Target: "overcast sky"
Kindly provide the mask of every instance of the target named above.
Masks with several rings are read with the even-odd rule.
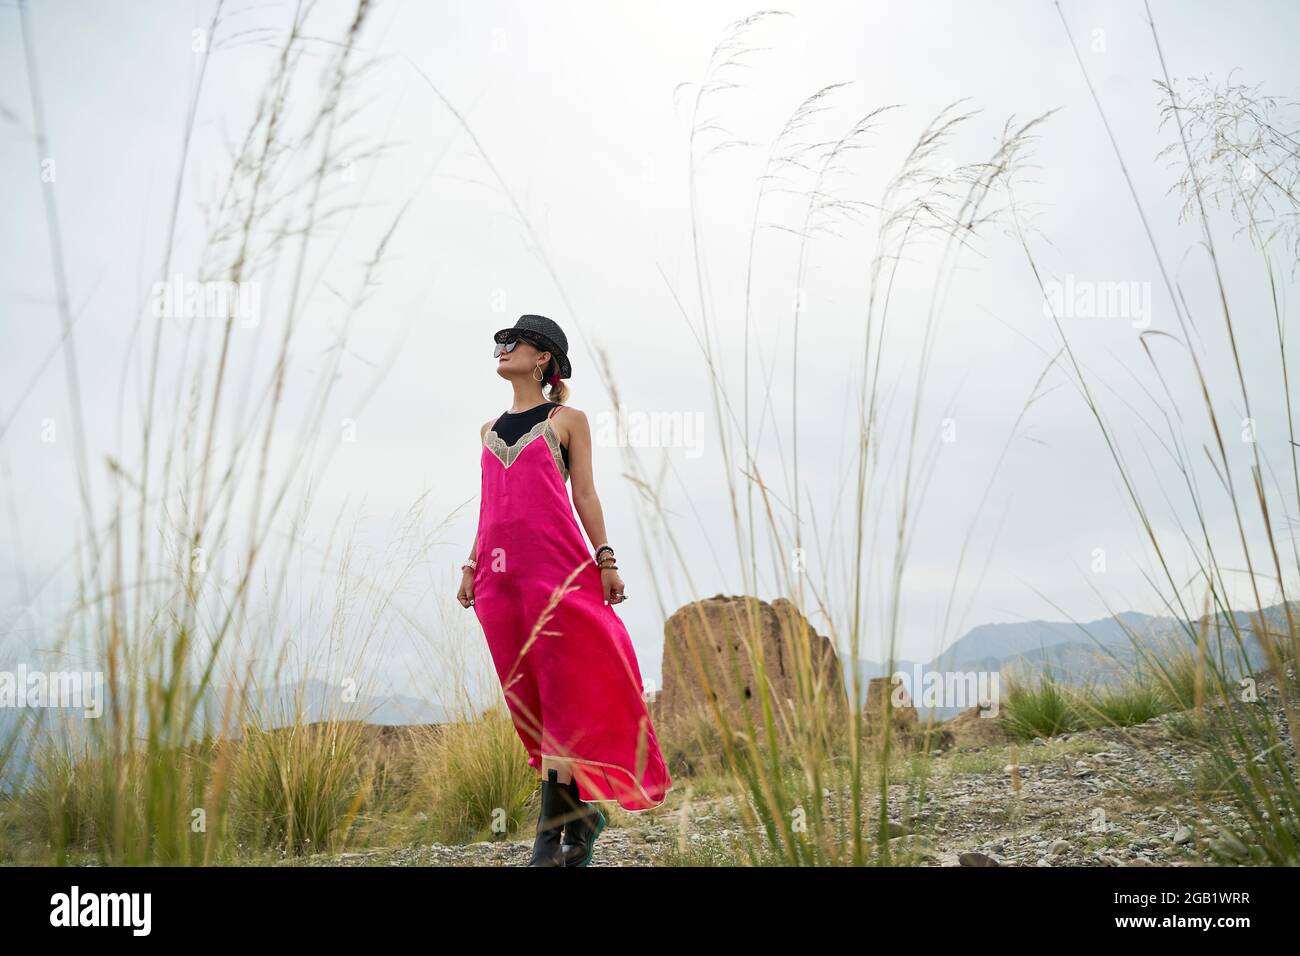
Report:
[[[355,432],[314,479],[309,532],[325,539],[341,508],[364,506],[361,537],[376,553],[420,496],[433,523],[451,513],[398,597],[434,641],[455,620],[473,636],[476,625],[452,600],[478,512],[479,424],[510,406],[511,392],[495,374],[489,334],[526,312],[550,315],[570,334],[572,403],[599,425],[613,406],[594,369],[603,348],[628,411],[676,415],[705,427],[670,449],[638,449],[650,475],[667,463],[661,494],[695,587],[657,540],[647,546],[619,448],[595,448],[596,482],[630,599],[622,608],[648,680],[658,680],[664,615],[692,599],[742,586],[700,330],[690,184],[690,94],[729,24],[756,9],[739,3],[388,2],[379,4],[360,41],[373,65],[350,96],[349,134],[387,147],[358,161],[338,185],[360,208],[312,252],[313,286],[294,353],[290,408],[301,409],[339,331],[339,310],[387,227],[406,204],[371,293],[354,320],[327,429],[350,418]],[[951,166],[987,160],[1005,123],[1057,110],[1040,128],[1018,197],[1034,212],[1034,252],[1050,280],[1138,284],[1136,313],[1062,318],[1164,532],[1190,519],[1183,489],[1134,409],[1158,421],[1156,379],[1138,341],[1143,329],[1179,330],[1133,199],[1053,4],[1025,2],[791,3],[753,27],[742,85],[716,97],[709,113],[739,146],[697,157],[694,213],[720,363],[732,400],[740,402],[746,265],[755,190],[772,139],[805,96],[836,82],[806,138],[835,141],[873,108],[893,106],[827,186],[841,199],[873,204],[926,123],[950,102],[974,111],[938,162]],[[55,178],[42,182],[19,14],[12,2],[0,10],[0,170],[5,214],[0,219],[0,482],[0,605],[55,608],[70,596],[79,519],[72,440],[42,441],[42,428],[70,421],[43,190],[55,189],[97,504],[109,510],[105,457],[131,451],[142,379],[136,327],[159,271],[185,118],[201,61],[194,35],[212,20],[213,2],[46,2],[28,5]],[[1044,618],[1093,620],[1113,609],[1163,610],[1145,576],[1155,565],[1097,425],[1064,371],[1048,370],[1014,440],[1011,429],[1060,344],[1021,248],[1000,224],[961,254],[940,314],[918,423],[924,492],[904,576],[900,655],[927,659],[974,624]],[[843,614],[849,503],[833,508],[851,458],[875,216],[816,236],[800,250],[803,199],[775,196],[755,247],[754,334],[765,363],[777,362],[759,461],[781,509],[790,502],[792,304],[799,287],[799,475],[808,547],[838,527],[830,572],[812,558],[812,573],[832,582],[833,613]],[[1180,223],[1170,160],[1157,157],[1175,133],[1159,129],[1158,59],[1140,3],[1062,3],[1167,265],[1184,290],[1227,420],[1243,418],[1212,278],[1195,222]],[[275,54],[293,11],[287,2],[235,8],[208,60],[182,192],[174,272],[193,270],[205,233],[204,205],[217,196]],[[1294,98],[1300,9],[1290,3],[1156,2],[1151,5],[1171,75],[1228,77]],[[882,394],[890,400],[870,506],[881,533],[868,567],[870,642],[882,633],[916,367],[943,246],[931,241],[909,252],[893,294]],[[1262,457],[1290,482],[1274,325],[1260,262],[1222,214],[1213,220],[1246,367]],[[1168,345],[1169,392],[1186,413],[1186,441],[1203,468],[1204,415],[1188,367]],[[231,377],[254,381],[279,339],[276,315],[237,335]],[[421,656],[399,629],[378,663],[404,691]],[[1229,566],[1240,567],[1229,511],[1199,476],[1216,509],[1206,516]],[[307,33],[339,38],[351,8],[320,0]],[[306,116],[319,92],[304,88],[287,101],[289,123]],[[514,201],[540,234],[552,275],[517,218]],[[466,118],[477,145],[430,88],[426,76]],[[1248,456],[1235,447],[1239,487],[1249,488]],[[1174,574],[1190,579],[1194,564],[1174,548]],[[268,303],[287,280],[264,276]],[[767,573],[759,596],[783,593]]]

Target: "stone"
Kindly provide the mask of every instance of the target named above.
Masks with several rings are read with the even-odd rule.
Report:
[[[865,712],[869,724],[875,724],[884,720],[887,714],[897,730],[904,732],[913,732],[919,723],[919,716],[905,688],[895,684],[891,677],[877,677],[869,680]]]
[[[810,701],[801,699],[799,661],[809,662],[816,696],[833,726],[844,727],[849,711],[842,669],[830,638],[819,635],[795,605],[783,597],[769,603],[753,597],[716,595],[681,607],[665,622],[665,640],[662,665],[663,687],[652,703],[652,720],[667,725],[686,719],[713,720],[708,705],[715,699],[733,725],[743,725],[746,709],[757,727],[762,727],[760,679],[764,682],[775,713],[788,713],[796,706],[812,706]]]
[[[983,710],[977,705],[948,720],[942,726],[949,734],[955,746],[972,749],[984,747],[999,746],[1010,741],[1011,736],[1007,731],[1003,719],[999,716],[994,716],[987,710]]]

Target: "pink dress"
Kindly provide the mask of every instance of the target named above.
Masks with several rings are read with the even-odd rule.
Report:
[[[571,760],[581,800],[616,801],[626,810],[646,810],[661,804],[672,785],[649,714],[637,659],[627,630],[613,606],[605,604],[600,573],[577,522],[566,486],[568,476],[550,414],[508,447],[493,429],[487,432],[481,457],[482,481],[473,606],[485,634],[514,725],[529,755],[529,764],[540,771],[542,755]]]

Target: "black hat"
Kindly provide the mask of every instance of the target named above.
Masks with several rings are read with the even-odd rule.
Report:
[[[499,343],[504,342],[513,333],[537,346],[542,350],[551,352],[558,364],[560,378],[565,379],[571,377],[571,367],[567,354],[567,337],[558,324],[545,316],[535,315],[522,315],[512,328],[500,330],[494,334],[494,340]]]

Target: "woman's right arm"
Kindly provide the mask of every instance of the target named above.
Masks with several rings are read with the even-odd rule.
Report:
[[[474,569],[467,567],[463,567],[461,584],[457,595],[457,599],[463,607],[468,608],[473,604],[474,596]],[[467,562],[474,560],[478,550],[478,535],[477,529]],[[484,440],[487,429],[493,424],[490,420],[480,428],[480,441]]]
[[[463,607],[468,608],[473,604],[474,594],[474,570],[467,566],[462,570],[462,577],[457,599]],[[473,560],[477,550],[478,536],[476,532],[469,559]]]

